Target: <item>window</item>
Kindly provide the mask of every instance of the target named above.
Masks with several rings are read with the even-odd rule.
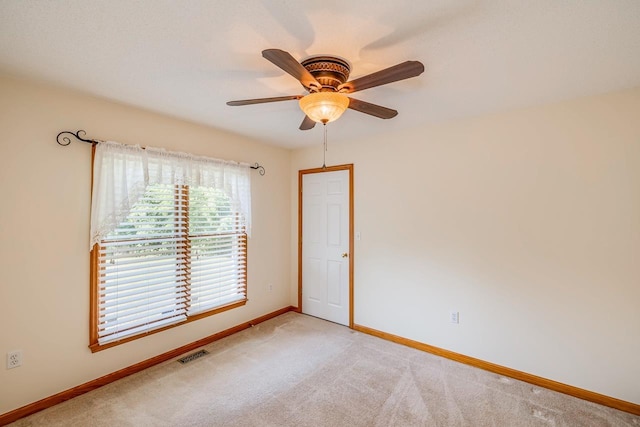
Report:
[[[92,203],[92,235],[95,241],[91,257],[92,277],[91,350],[96,351],[142,336],[226,310],[244,305],[247,300],[247,215],[239,208],[243,192],[232,191],[239,186],[215,185],[230,182],[226,179],[207,182],[199,165],[197,171],[177,175],[173,169],[169,180],[153,179],[156,158],[149,149],[143,151],[144,161],[132,163],[116,156],[116,171],[129,173],[127,179],[118,179],[119,173],[113,174],[113,160],[108,152],[100,155],[97,146],[94,167],[94,199]],[[128,208],[102,215],[111,225],[106,228],[94,223],[94,210],[108,212],[96,199],[104,197],[103,204],[116,206],[129,203]],[[130,175],[144,177],[146,185],[131,185]],[[125,167],[127,162],[134,169],[140,165],[148,169],[136,174]],[[126,194],[119,203],[113,201],[114,194]],[[239,174],[246,179],[230,181],[248,183],[248,174]],[[132,188],[138,188],[137,195],[131,196]],[[162,163],[166,161],[166,152],[162,152]],[[129,189],[118,188],[126,182]],[[188,171],[182,164],[179,171]]]

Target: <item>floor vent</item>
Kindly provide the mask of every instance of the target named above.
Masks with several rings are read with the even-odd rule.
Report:
[[[179,359],[178,360],[181,364],[185,364],[199,358],[208,354],[209,354],[209,352],[203,349],[186,356]]]

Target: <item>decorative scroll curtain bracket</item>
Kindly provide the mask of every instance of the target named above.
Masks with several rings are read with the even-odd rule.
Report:
[[[88,143],[95,144],[102,141],[97,140],[85,139],[86,133],[84,130],[79,130],[75,133],[68,131],[63,131],[58,134],[56,138],[58,144],[62,146],[68,146],[71,142],[69,135],[80,141]]]
[[[250,166],[251,169],[258,170],[258,173],[262,176],[264,176],[266,172],[265,173],[265,168],[257,163],[257,161],[254,165]]]

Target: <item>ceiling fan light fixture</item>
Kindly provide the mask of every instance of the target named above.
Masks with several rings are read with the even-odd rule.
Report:
[[[349,99],[345,94],[334,92],[327,91],[323,92],[316,92],[305,96],[299,100],[300,107],[307,116],[312,120],[316,122],[325,124],[337,120],[349,106]]]

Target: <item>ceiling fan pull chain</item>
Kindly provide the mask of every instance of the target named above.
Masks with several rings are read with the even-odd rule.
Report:
[[[324,133],[324,140],[323,159],[323,169],[326,169],[326,161],[327,141],[327,128],[326,123],[323,123]]]

